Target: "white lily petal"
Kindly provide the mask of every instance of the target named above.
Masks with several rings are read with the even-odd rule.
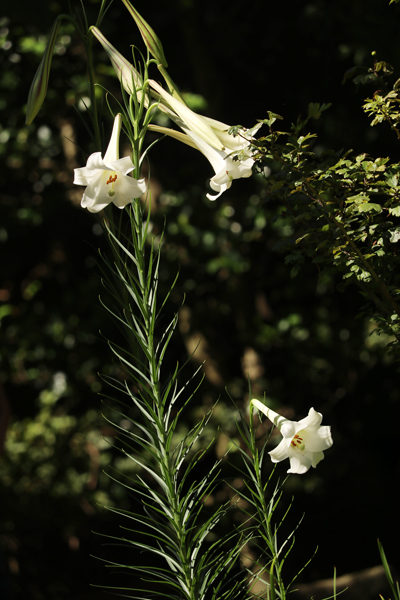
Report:
[[[280,427],[281,434],[282,434],[284,438],[289,439],[291,440],[296,433],[297,433],[296,428],[296,423],[292,421],[288,420]]]
[[[269,452],[272,462],[276,463],[281,461],[284,460],[289,457],[288,447],[287,443],[285,439],[283,439],[275,449]]]
[[[220,171],[224,167],[226,155],[223,151],[217,150],[208,144],[199,136],[195,133],[189,129],[183,128],[185,132],[193,141],[197,147],[204,155],[208,159],[216,173]]]
[[[116,193],[113,202],[118,208],[122,208],[131,202],[135,198],[140,197],[146,190],[146,184],[144,179],[138,180],[128,176],[121,175],[119,179],[118,188],[116,189]]]
[[[95,176],[98,170],[104,170],[105,168],[100,152],[97,152],[90,155],[87,161],[87,165],[84,167],[74,169],[74,179],[73,183],[79,185],[87,186],[91,178]]]
[[[214,195],[207,193],[206,196],[210,201],[214,201],[221,196],[224,191],[226,191],[227,187],[225,186],[226,187],[221,186],[219,189],[220,190],[214,190],[219,192],[218,193]]]
[[[107,171],[99,172],[96,176],[92,177],[85,191],[81,202],[81,206],[90,210],[90,212],[97,212],[102,209],[91,210],[94,206],[101,205],[106,206],[110,203],[110,199],[107,192],[108,191],[105,183],[107,176]]]
[[[253,159],[247,159],[244,161],[233,161],[225,152],[214,149],[196,134],[184,127],[183,128],[187,136],[193,140],[199,150],[204,154],[211,164],[216,174],[210,179],[210,187],[219,194],[215,195],[207,194],[207,198],[214,200],[220,196],[225,191],[231,187],[233,179],[250,176],[253,173],[251,167],[254,163]]]
[[[101,204],[102,203],[97,202],[89,206],[85,207],[89,212],[93,213],[97,213],[106,208],[109,204],[109,202]],[[81,205],[83,206],[82,202],[84,201],[82,199]]]
[[[319,451],[321,452],[313,452],[312,461],[312,466],[315,468],[319,462],[320,462],[325,458],[324,455],[323,451]]]
[[[312,461],[308,457],[304,455],[290,456],[290,469],[288,469],[287,473],[302,474],[306,473],[312,465]]]
[[[209,183],[210,183],[210,187],[215,191],[218,192],[216,195],[206,194],[206,197],[212,201],[216,200],[222,193],[231,187],[231,181],[228,182],[223,184],[217,184],[214,182],[214,178],[212,178]]]
[[[101,155],[101,152],[97,152],[90,155],[87,162],[86,167],[89,170],[105,169],[105,167],[104,162]]]
[[[243,149],[249,146],[249,141],[245,139],[239,135],[235,136],[228,134],[228,130],[230,129],[230,125],[217,121],[208,117],[202,116],[203,120],[208,124],[209,124],[214,131],[216,135],[227,150],[232,151],[238,151]]]
[[[135,167],[131,159],[128,155],[127,157],[122,158],[112,162],[107,163],[107,167],[112,171],[117,171],[125,175],[126,175],[135,169]]]
[[[122,118],[120,114],[117,114],[114,120],[113,128],[111,136],[108,147],[103,159],[104,164],[111,163],[119,159],[119,139],[122,123]]]
[[[325,426],[318,428],[317,432],[309,432],[305,430],[304,438],[306,446],[306,448],[312,452],[319,452],[324,451],[331,447],[333,443],[333,441],[330,430],[331,427]]]
[[[310,408],[308,416],[304,418],[298,422],[298,425],[301,425],[300,429],[304,429],[310,427],[315,428],[319,426],[322,421],[322,414],[317,412],[314,408]]]
[[[89,169],[86,167],[80,167],[82,168],[78,168],[74,169],[74,179],[73,183],[79,185],[83,186],[87,186],[91,177],[93,176],[93,172]]]

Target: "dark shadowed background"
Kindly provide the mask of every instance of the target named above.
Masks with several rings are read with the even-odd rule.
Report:
[[[100,507],[105,504],[129,507],[135,501],[102,472],[110,464],[131,475],[134,466],[111,447],[114,431],[103,419],[101,399],[108,393],[97,372],[119,375],[104,338],[119,336],[97,299],[102,290],[96,249],[107,247],[97,219],[79,207],[82,191],[72,185],[74,167],[83,166],[92,148],[80,116],[85,120],[85,56],[81,42],[68,24],[62,26],[51,70],[48,96],[32,126],[24,126],[24,113],[29,87],[42,55],[53,20],[68,9],[67,2],[10,2],[0,15],[0,250],[1,384],[12,413],[5,448],[0,461],[0,546],[8,574],[3,577],[4,598],[31,600],[58,600],[89,592],[89,584],[111,583],[105,567],[89,555],[110,556],[96,532],[118,534],[118,518]],[[235,437],[235,408],[225,389],[242,409],[247,405],[249,376],[254,395],[265,395],[273,407],[298,420],[314,405],[332,427],[335,444],[317,470],[288,479],[287,498],[296,496],[290,515],[292,526],[305,514],[287,570],[289,580],[319,545],[319,552],[301,576],[304,582],[331,576],[335,564],[339,575],[379,564],[376,537],[382,540],[390,562],[399,565],[399,478],[398,423],[400,419],[397,366],[381,351],[388,339],[371,335],[374,325],[355,318],[363,302],[356,288],[338,293],[339,280],[320,278],[316,264],[306,264],[295,279],[275,246],[293,232],[279,215],[282,207],[266,200],[261,176],[239,181],[213,204],[205,198],[211,167],[202,156],[172,140],[163,140],[151,154],[153,232],[158,236],[167,220],[160,288],[165,292],[180,269],[180,277],[165,311],[167,320],[185,301],[166,372],[201,344],[186,369],[187,378],[204,358],[206,379],[181,424],[182,433],[219,398],[209,435],[216,434],[216,447],[198,467],[206,472],[229,445],[224,432]],[[161,38],[171,74],[195,109],[225,123],[252,126],[270,110],[285,117],[284,130],[313,102],[332,102],[332,107],[310,126],[321,148],[350,149],[399,160],[398,146],[388,127],[372,128],[360,105],[375,90],[342,82],[345,71],[356,65],[372,66],[371,52],[394,66],[396,78],[400,76],[399,7],[384,0],[301,0],[285,2],[250,1],[138,0],[135,6]],[[143,46],[135,24],[120,1],[115,0],[101,28],[105,36],[130,60],[130,45]],[[97,81],[119,96],[119,84],[101,47],[94,45]],[[94,24],[99,3],[84,1],[90,23]],[[224,502],[232,492],[222,484],[213,502]],[[106,144],[112,124],[104,106],[104,139]],[[238,457],[225,458],[225,477],[234,476],[230,465]],[[282,477],[289,466],[278,466]]]

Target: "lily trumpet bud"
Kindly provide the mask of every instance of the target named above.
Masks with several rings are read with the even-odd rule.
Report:
[[[26,124],[30,125],[33,121],[42,105],[46,95],[53,52],[61,22],[61,18],[58,18],[53,25],[45,51],[39,66],[32,82],[28,97],[26,116]]]
[[[140,103],[142,95],[141,90],[143,86],[143,82],[140,74],[127,59],[119,53],[116,49],[107,39],[97,27],[93,26],[91,30],[93,34],[101,44],[109,57],[112,65],[125,91],[130,95],[134,95],[135,89]],[[146,96],[146,106],[148,106],[148,99]]]
[[[123,2],[134,19],[137,25],[143,40],[152,56],[164,67],[168,67],[168,64],[166,60],[161,42],[158,37],[150,26],[141,16],[128,0],[122,0]]]
[[[179,100],[171,95],[165,90],[154,80],[149,80],[149,84],[153,91],[155,91],[161,100],[160,110],[162,108],[162,104],[167,107],[167,114],[169,114],[174,121],[176,121],[176,117],[191,131],[197,135],[208,144],[212,147],[223,151],[224,146],[213,130],[211,126],[206,123],[204,119],[195,113]]]

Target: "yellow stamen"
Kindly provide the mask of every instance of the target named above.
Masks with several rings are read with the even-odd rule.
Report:
[[[117,174],[114,175],[110,174],[109,178],[106,183],[106,185],[110,184],[111,182],[111,190],[109,191],[108,192],[109,197],[113,197],[115,195],[114,186],[115,181],[116,183],[117,178]]]
[[[117,176],[115,173],[115,176],[110,175],[109,178],[106,183],[108,185],[109,183],[113,183],[117,180]]]
[[[298,434],[297,434],[292,438],[291,443],[292,447],[293,447],[301,451],[305,449],[305,445],[303,441],[303,438]]]

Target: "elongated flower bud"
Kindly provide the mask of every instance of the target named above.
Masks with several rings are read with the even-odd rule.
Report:
[[[128,0],[122,0],[123,2],[134,19],[142,36],[143,40],[152,56],[161,64],[165,67],[169,67],[166,60],[161,42],[154,31],[131,4]]]
[[[197,150],[199,149],[197,146],[189,136],[183,133],[166,127],[149,124],[148,129],[150,131],[152,131],[167,135]]]
[[[117,75],[125,90],[128,94],[133,95],[135,89],[138,96],[139,102],[141,98],[141,90],[143,83],[141,76],[129,61],[117,51],[115,47],[109,42],[99,29],[93,26],[91,30],[93,34],[101,44],[109,57],[112,65]],[[145,105],[149,105],[147,101]]]
[[[58,18],[53,25],[42,60],[35,75],[30,89],[27,103],[26,120],[26,124],[30,125],[33,121],[39,110],[45,98],[47,90],[53,52],[61,22]]]

